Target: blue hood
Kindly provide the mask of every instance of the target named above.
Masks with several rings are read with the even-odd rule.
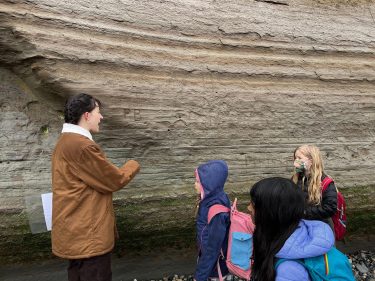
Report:
[[[332,230],[329,225],[325,223],[320,221],[306,220],[301,220],[297,229],[293,233],[286,241],[284,245],[281,250],[277,253],[276,258],[294,259],[298,259],[312,257],[316,256],[321,255],[329,251],[334,244],[335,238]]]
[[[207,239],[207,233],[201,234],[207,224],[208,211],[211,206],[215,204],[220,204],[230,208],[230,201],[227,195],[224,191],[224,185],[228,175],[228,167],[225,161],[219,160],[212,160],[208,162],[201,165],[197,168],[198,175],[203,189],[204,194],[202,199],[199,204],[198,214],[196,219],[197,223],[197,235],[199,243],[205,244]]]
[[[203,164],[198,167],[198,173],[201,184],[204,192],[202,200],[207,201],[219,194],[224,192],[224,185],[226,181],[228,174],[228,167],[225,161],[219,160],[213,160]]]

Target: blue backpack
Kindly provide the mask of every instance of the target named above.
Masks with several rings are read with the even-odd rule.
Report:
[[[320,256],[302,259],[293,260],[303,265],[308,272],[310,277],[312,281],[326,281],[330,280],[341,281],[355,281],[351,265],[346,255],[341,252],[334,247],[333,247],[325,254]],[[290,260],[291,259],[279,259],[275,265],[275,271],[282,262]]]

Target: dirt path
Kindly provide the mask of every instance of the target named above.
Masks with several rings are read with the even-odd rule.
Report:
[[[164,276],[170,276],[176,274],[180,275],[183,274],[188,275],[194,272],[196,257],[195,249],[187,249],[185,250],[168,250],[161,252],[144,253],[141,255],[130,255],[119,258],[114,256],[112,265],[113,275],[113,281],[125,281],[137,279],[138,281],[155,279],[158,280]],[[54,259],[37,263],[14,265],[9,265],[0,267],[0,281],[62,281],[67,280],[66,269],[67,262],[59,259]],[[351,241],[345,245],[342,243],[338,243],[337,246],[340,250],[346,253],[351,253],[360,250],[375,250],[375,245],[374,240],[362,240]]]
[[[137,279],[138,281],[147,279],[158,278],[165,276],[170,276],[174,274],[193,274],[195,265],[195,251],[189,249],[184,251],[168,250],[167,252],[149,253],[146,255],[131,255],[119,258],[113,255],[112,263],[113,281],[124,281]],[[66,260],[54,259],[37,263],[14,265],[0,266],[0,281],[59,281],[67,280],[66,268],[67,264]]]

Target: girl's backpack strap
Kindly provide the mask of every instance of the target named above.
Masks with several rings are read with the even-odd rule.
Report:
[[[211,220],[216,214],[226,212],[230,212],[230,209],[220,204],[216,204],[214,205],[213,205],[209,208],[207,222],[208,220],[208,224],[209,224]]]
[[[296,262],[300,264],[306,268],[306,266],[304,262],[300,259],[288,259],[280,258],[279,260],[278,258],[274,266],[274,269],[277,270],[278,266],[282,263],[286,261],[292,261]]]
[[[329,278],[325,276],[313,267],[305,263],[304,259],[288,259],[280,258],[279,260],[278,258],[274,266],[275,270],[277,270],[278,266],[282,263],[286,261],[293,261],[298,263],[304,267],[307,271],[311,280],[314,281],[320,280],[321,281],[327,281],[331,280]]]
[[[329,184],[333,182],[333,179],[331,177],[327,176],[326,176],[321,183],[322,191],[323,193],[326,190],[329,185]]]

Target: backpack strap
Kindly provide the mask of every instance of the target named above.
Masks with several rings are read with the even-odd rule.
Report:
[[[278,258],[274,266],[274,269],[277,270],[277,269],[281,263],[282,263],[288,260],[289,259],[280,258],[279,260]]]
[[[217,261],[217,267],[218,273],[219,281],[223,281],[223,278],[221,270],[219,260],[220,260],[220,256]]]
[[[326,192],[324,191],[328,188],[329,184],[333,182],[333,179],[331,177],[327,176],[326,176],[321,183],[322,191],[322,192]]]
[[[208,213],[208,217],[207,219],[209,224],[213,217],[218,214],[221,213],[227,213],[231,211],[231,209],[227,208],[227,207],[220,204],[213,204],[209,209]],[[219,281],[223,281],[223,277],[221,271],[219,260],[220,260],[220,255],[217,261],[217,267],[219,279]],[[221,248],[221,253],[224,257],[222,250]]]
[[[331,280],[329,279],[325,276],[319,272],[315,269],[305,263],[303,259],[288,259],[280,258],[282,259],[277,259],[277,261],[274,266],[275,271],[277,270],[278,266],[282,263],[286,261],[293,261],[298,263],[304,267],[307,271],[311,279],[313,273],[315,277],[316,275],[323,281],[327,281]],[[314,278],[313,280],[315,280]],[[326,260],[325,261],[326,263]]]
[[[230,209],[220,204],[214,204],[209,208],[208,215],[207,219],[208,223],[209,224],[213,217],[219,213],[228,212],[230,212]]]
[[[277,259],[277,261],[274,266],[275,270],[277,270],[278,266],[282,263],[286,261],[293,261],[298,263],[305,267],[307,269],[308,269],[307,265],[304,263],[302,259],[291,259],[279,258],[281,259]]]

